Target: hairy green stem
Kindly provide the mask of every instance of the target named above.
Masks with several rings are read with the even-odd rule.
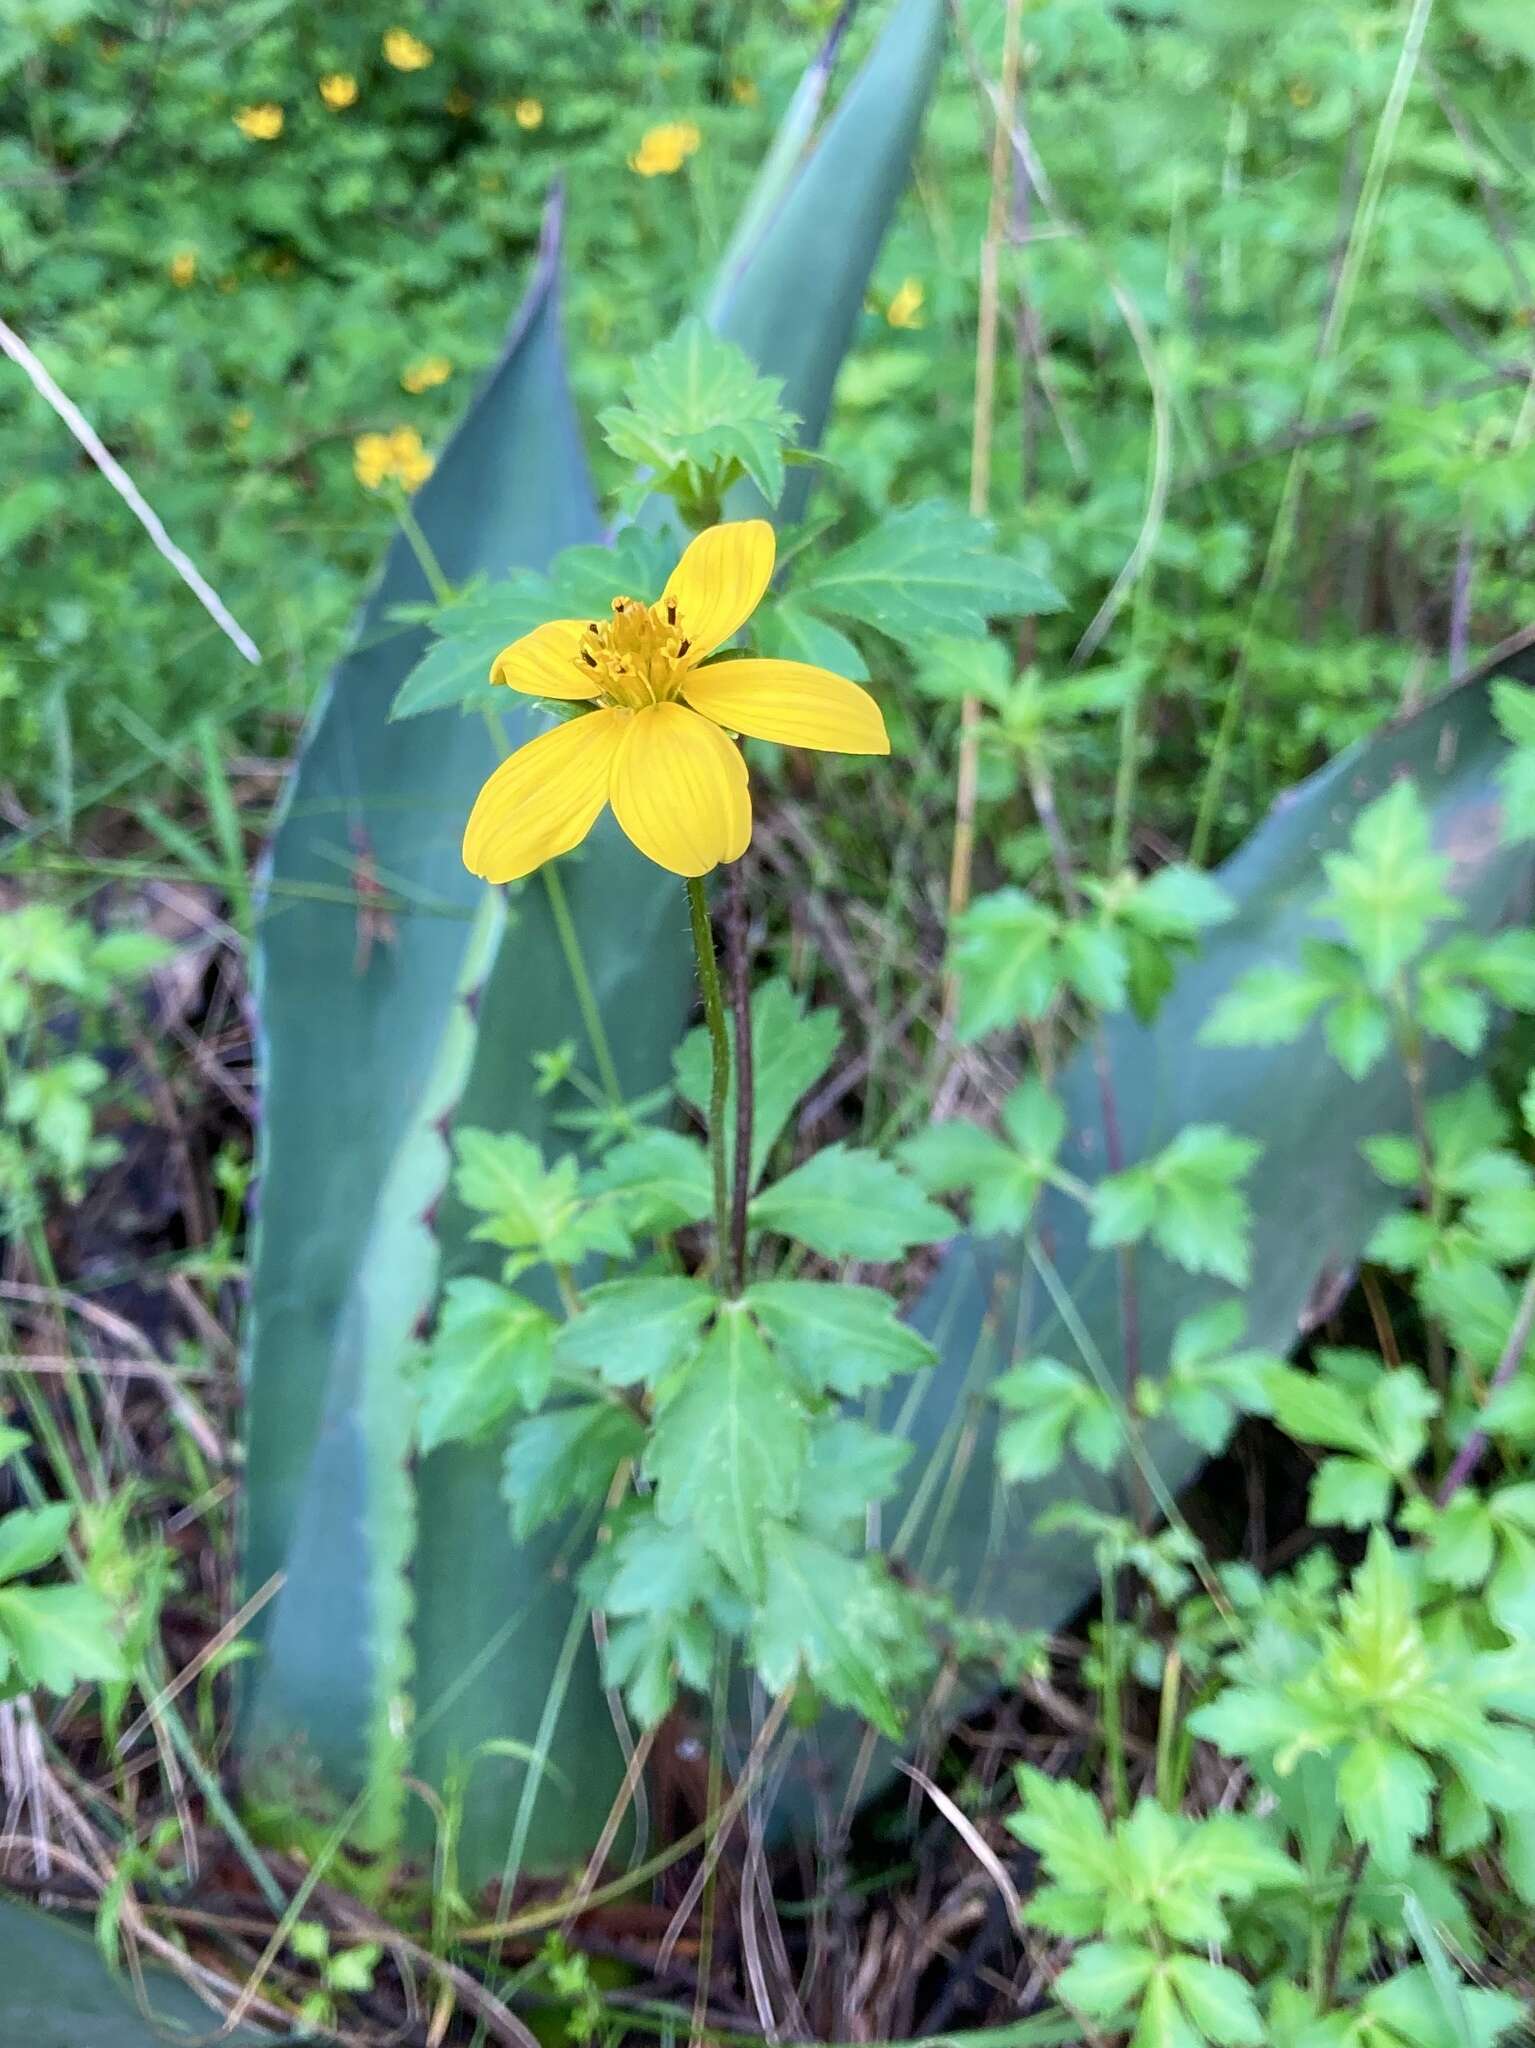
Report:
[[[686,886],[700,984],[713,1055],[709,1121],[709,1139],[712,1163],[716,1266],[723,1279],[731,1233],[725,1146],[725,1116],[730,1059],[730,1049],[711,925],[702,882],[689,877]]]
[[[750,1192],[754,1099],[754,1071],[749,982],[749,926],[743,865],[738,861],[729,868],[728,899],[728,967],[731,1007],[735,1027],[736,1093],[735,1135],[730,1226],[730,1291],[737,1298],[745,1291],[747,1215]]]

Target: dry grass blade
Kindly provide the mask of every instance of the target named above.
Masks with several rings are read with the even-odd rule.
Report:
[[[1015,1933],[1023,1940],[1022,1901],[1016,1887],[1001,1860],[968,1818],[948,1795],[917,1767],[901,1762],[896,1768],[918,1785],[958,1833],[994,1882],[1003,1900]]]

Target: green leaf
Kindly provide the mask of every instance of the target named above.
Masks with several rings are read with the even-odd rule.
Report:
[[[792,1515],[799,1498],[808,1444],[805,1411],[792,1379],[765,1344],[742,1306],[728,1305],[703,1349],[667,1393],[656,1413],[646,1459],[646,1470],[656,1486],[657,1515],[668,1525],[689,1524],[697,1539],[750,1595],[759,1596],[763,1572],[762,1531],[767,1518]]]
[[[420,1389],[419,1428],[422,1453],[448,1441],[484,1439],[514,1408],[537,1409],[548,1392],[552,1369],[552,1318],[533,1303],[486,1279],[466,1276],[450,1282]]]
[[[1384,1875],[1399,1876],[1406,1870],[1412,1846],[1428,1832],[1434,1777],[1431,1768],[1411,1750],[1378,1736],[1365,1736],[1351,1745],[1340,1766],[1338,1782],[1339,1801],[1355,1841],[1369,1844]]]
[[[617,1280],[592,1287],[584,1295],[580,1314],[561,1327],[555,1340],[554,1355],[560,1364],[594,1371],[616,1388],[657,1381],[688,1359],[716,1302],[712,1291],[700,1280],[666,1275]]]
[[[1313,1525],[1335,1524],[1354,1529],[1365,1529],[1379,1524],[1387,1516],[1395,1489],[1391,1475],[1380,1466],[1365,1459],[1338,1456],[1324,1459],[1317,1469],[1310,1488],[1308,1518]]]
[[[766,602],[751,619],[751,640],[756,651],[763,656],[809,663],[859,682],[868,681],[868,668],[854,642],[840,630],[788,599]]]
[[[487,1217],[475,1230],[475,1237],[558,1264],[573,1264],[598,1245],[623,1256],[630,1245],[613,1215],[584,1208],[578,1192],[578,1168],[569,1156],[546,1169],[540,1147],[516,1132],[498,1134],[465,1127],[456,1133],[457,1169],[453,1183],[461,1203]]]
[[[626,1228],[636,1234],[664,1234],[707,1217],[712,1210],[712,1178],[708,1152],[697,1139],[667,1130],[648,1130],[609,1149],[599,1166],[588,1173],[583,1184],[589,1193],[610,1194]]]
[[[503,1495],[512,1511],[512,1527],[519,1541],[568,1510],[596,1510],[601,1507],[620,1461],[639,1454],[645,1434],[633,1411],[614,1401],[595,1400],[546,1411],[516,1425],[507,1446],[503,1471]]]
[[[1112,1469],[1125,1448],[1125,1431],[1116,1409],[1083,1373],[1052,1358],[1038,1358],[1004,1373],[995,1384],[996,1398],[1016,1412],[998,1435],[997,1458],[1004,1478],[1012,1481],[1041,1479],[1057,1466],[1069,1440],[1079,1455],[1101,1472]]]
[[[880,1262],[895,1261],[914,1245],[938,1241],[955,1234],[955,1218],[923,1195],[916,1183],[891,1162],[869,1151],[851,1150],[840,1144],[825,1148],[758,1195],[750,1206],[753,1223],[794,1239],[829,1258],[848,1257]]]
[[[1339,922],[1375,990],[1385,990],[1399,970],[1420,951],[1432,923],[1454,912],[1457,903],[1442,888],[1450,869],[1447,858],[1432,851],[1428,814],[1414,783],[1404,778],[1362,811],[1351,835],[1349,852],[1327,855],[1322,864],[1331,887],[1321,909]]]
[[[899,1594],[872,1559],[845,1557],[817,1538],[774,1522],[762,1530],[764,1578],[752,1624],[749,1654],[769,1692],[781,1692],[803,1675],[827,1698],[858,1713],[894,1740],[902,1729],[891,1695],[895,1676],[909,1660],[910,1621]]]
[[[812,1435],[800,1519],[805,1529],[840,1548],[850,1548],[862,1541],[869,1505],[888,1499],[910,1455],[910,1443],[849,1417],[837,1417],[818,1426]]]
[[[779,1357],[813,1395],[827,1391],[850,1397],[932,1364],[934,1353],[929,1341],[898,1316],[892,1299],[875,1288],[816,1281],[765,1281],[752,1284],[745,1302]]]
[[[1234,1971],[1197,1956],[1177,1955],[1166,1964],[1168,1976],[1189,2019],[1208,2041],[1225,2048],[1249,2048],[1266,2040],[1265,2031],[1250,1988]]]
[[[969,1043],[994,1030],[1044,1016],[1062,983],[1057,944],[1059,921],[1055,914],[1022,891],[1010,887],[978,899],[954,924],[953,964],[960,986],[959,1035]]]
[[[1259,1157],[1259,1144],[1217,1125],[1189,1124],[1154,1158],[1099,1183],[1090,1241],[1096,1246],[1132,1243],[1149,1234],[1162,1251],[1188,1271],[1213,1273],[1241,1285],[1247,1278],[1250,1255],[1250,1205],[1239,1185]]]
[[[762,375],[741,347],[712,333],[700,319],[691,318],[634,365],[626,391],[627,405],[608,408],[597,417],[608,443],[623,460],[654,469],[664,478],[679,474],[690,492],[719,491],[744,472],[770,505],[776,505],[783,488],[783,445],[798,422],[779,404],[784,380]]]
[[[1127,897],[1120,912],[1129,923],[1150,935],[1170,939],[1193,939],[1203,932],[1231,919],[1234,904],[1221,886],[1210,874],[1177,862],[1159,869]]]
[[[67,1693],[79,1681],[118,1681],[128,1674],[112,1629],[112,1608],[95,1590],[83,1585],[32,1586],[14,1583],[0,1586],[0,1640],[7,1645],[24,1684],[59,1694]]]
[[[60,1555],[68,1538],[73,1511],[69,1504],[61,1503],[37,1509],[17,1509],[0,1519],[0,1581],[11,1580],[51,1562]]]
[[[1263,965],[1248,972],[1221,998],[1199,1034],[1202,1042],[1218,1046],[1269,1046],[1292,1042],[1301,1036],[1319,1007],[1334,992],[1331,983],[1318,976],[1282,965]]]
[[[1055,1991],[1070,2007],[1097,2019],[1114,2020],[1137,1999],[1157,1961],[1155,1952],[1139,1944],[1124,1942],[1096,1942],[1080,1947],[1055,1982]]]
[[[980,636],[992,619],[1061,609],[1064,599],[1031,566],[995,553],[989,528],[949,505],[936,501],[893,511],[873,530],[792,582],[794,602],[811,610],[869,625],[902,643],[940,636]]]
[[[753,1187],[759,1182],[769,1155],[803,1096],[828,1069],[842,1031],[836,1011],[825,1008],[807,1012],[805,1002],[783,979],[772,979],[754,992],[751,1007],[754,1074],[751,1161]],[[712,1059],[707,1029],[701,1028],[689,1035],[675,1057],[678,1092],[705,1116],[710,1098]],[[732,1057],[725,1118],[727,1138],[727,1177],[733,1173],[735,1113],[734,1019],[726,1018]]]

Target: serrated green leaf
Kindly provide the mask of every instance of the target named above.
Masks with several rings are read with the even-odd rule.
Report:
[[[0,1583],[37,1569],[58,1557],[67,1540],[74,1511],[66,1502],[35,1509],[17,1509],[0,1519]]]
[[[744,1296],[747,1305],[778,1355],[814,1395],[827,1391],[850,1397],[932,1364],[934,1353],[929,1341],[898,1316],[894,1302],[875,1288],[816,1281],[767,1281],[754,1283]]]
[[[1431,1769],[1411,1749],[1379,1737],[1366,1735],[1351,1745],[1339,1769],[1338,1793],[1345,1816],[1356,1841],[1369,1844],[1386,1875],[1399,1875],[1405,1870],[1413,1844],[1427,1834],[1434,1779]]]
[[[1018,889],[1009,888],[978,899],[954,924],[953,963],[960,987],[959,1035],[969,1043],[993,1030],[1042,1017],[1055,997],[1062,979],[1058,955],[1059,920],[1053,912]]]
[[[892,1679],[905,1661],[908,1626],[899,1597],[874,1560],[845,1557],[816,1537],[770,1522],[763,1531],[764,1580],[751,1628],[750,1655],[767,1689],[780,1693],[803,1674],[833,1703],[849,1707],[893,1739],[900,1733],[900,1721],[891,1698]]]
[[[25,1684],[58,1694],[66,1693],[79,1681],[116,1681],[127,1675],[122,1654],[112,1631],[113,1613],[107,1602],[90,1587],[79,1585],[34,1586],[11,1583],[0,1587],[0,1633]]]
[[[1322,1003],[1333,993],[1328,983],[1315,976],[1287,967],[1267,964],[1253,969],[1222,997],[1200,1032],[1201,1042],[1222,1046],[1271,1046],[1291,1042],[1300,1037]]]
[[[990,619],[1061,609],[1064,599],[1041,575],[1021,562],[997,555],[988,527],[946,503],[937,501],[892,512],[872,531],[792,582],[792,598],[803,607],[868,625],[903,643],[939,636],[982,636]]]
[[[1111,2020],[1121,2015],[1140,1993],[1157,1961],[1156,1952],[1136,1943],[1093,1942],[1078,1949],[1067,1966],[1056,1979],[1055,1991],[1070,2007],[1097,2019]]]
[[[555,1340],[554,1355],[561,1364],[595,1371],[609,1384],[619,1387],[656,1382],[683,1362],[696,1346],[702,1326],[715,1306],[714,1293],[701,1281],[679,1276],[664,1275],[615,1280],[587,1289],[578,1315],[561,1327]]]
[[[1231,1969],[1192,1955],[1177,1955],[1166,1964],[1168,1976],[1187,2015],[1207,2041],[1224,2048],[1249,2048],[1266,2040],[1265,2031],[1249,1985]]]
[[[765,603],[751,619],[751,637],[754,648],[762,656],[809,663],[859,682],[868,681],[868,668],[854,642],[834,626],[786,598]]]
[[[870,1505],[889,1498],[910,1455],[910,1444],[898,1436],[875,1430],[866,1423],[844,1415],[822,1423],[812,1433],[799,1523],[807,1532],[821,1537],[840,1549],[852,1548],[862,1540]]]
[[[1387,989],[1395,974],[1420,950],[1433,923],[1454,911],[1457,905],[1442,887],[1450,869],[1448,859],[1432,851],[1428,815],[1413,781],[1403,779],[1365,808],[1354,827],[1348,852],[1328,855],[1322,863],[1331,888],[1321,908],[1341,925],[1375,991]]]
[[[715,334],[697,318],[688,320],[635,364],[626,391],[627,405],[607,408],[598,419],[610,446],[625,460],[657,470],[664,478],[680,471],[691,491],[727,486],[738,470],[750,479],[770,506],[776,504],[783,490],[783,446],[797,421],[780,404],[783,380],[763,376],[741,348]]]
[[[638,1455],[645,1437],[636,1414],[616,1401],[593,1401],[545,1411],[517,1425],[508,1443],[503,1468],[503,1494],[511,1510],[513,1530],[520,1540],[571,1509],[593,1510],[602,1503],[621,1460]]]
[[[744,1309],[732,1304],[722,1314],[703,1349],[667,1393],[655,1416],[645,1466],[656,1486],[656,1512],[668,1526],[686,1524],[746,1593],[759,1596],[763,1571],[763,1525],[768,1518],[790,1515],[798,1504],[808,1445],[806,1412],[794,1382],[764,1342]]]
[[[896,1165],[874,1153],[837,1145],[826,1147],[754,1198],[750,1214],[755,1225],[794,1239],[829,1258],[848,1257],[880,1262],[896,1260],[914,1245],[939,1241],[956,1233],[955,1218],[923,1195],[917,1184]]]
[[[420,1388],[419,1435],[423,1454],[448,1441],[484,1439],[514,1408],[537,1409],[548,1392],[552,1370],[552,1318],[538,1306],[484,1278],[465,1276],[450,1282]]]
[[[712,1207],[712,1178],[708,1152],[697,1139],[672,1131],[648,1130],[609,1149],[599,1166],[586,1176],[585,1186],[589,1193],[611,1195],[626,1227],[636,1234],[669,1232],[708,1217]]]

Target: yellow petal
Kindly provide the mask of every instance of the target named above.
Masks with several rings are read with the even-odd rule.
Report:
[[[689,544],[668,583],[661,602],[676,601],[680,628],[688,643],[686,662],[695,664],[731,637],[756,608],[771,578],[775,556],[775,539],[772,525],[761,519],[720,524],[704,531]]]
[[[578,620],[556,620],[545,623],[507,647],[496,658],[491,669],[491,683],[504,684],[524,694],[567,700],[585,700],[597,697],[601,690],[579,657],[579,647],[587,622]]]
[[[610,797],[619,824],[641,852],[666,870],[685,877],[700,877],[722,861],[735,861],[745,850],[751,835],[751,810],[746,768],[739,751],[719,728],[675,701],[650,705],[632,714],[613,768]]]
[[[543,734],[515,752],[489,778],[475,802],[463,839],[463,861],[470,871],[495,884],[516,880],[583,841],[607,801],[614,760],[624,733],[625,715],[611,709],[577,717]]]
[[[852,753],[887,755],[891,748],[879,706],[866,690],[846,679],[812,665],[775,659],[728,660],[688,674],[680,687],[686,701],[705,716],[740,734],[805,748]]]

